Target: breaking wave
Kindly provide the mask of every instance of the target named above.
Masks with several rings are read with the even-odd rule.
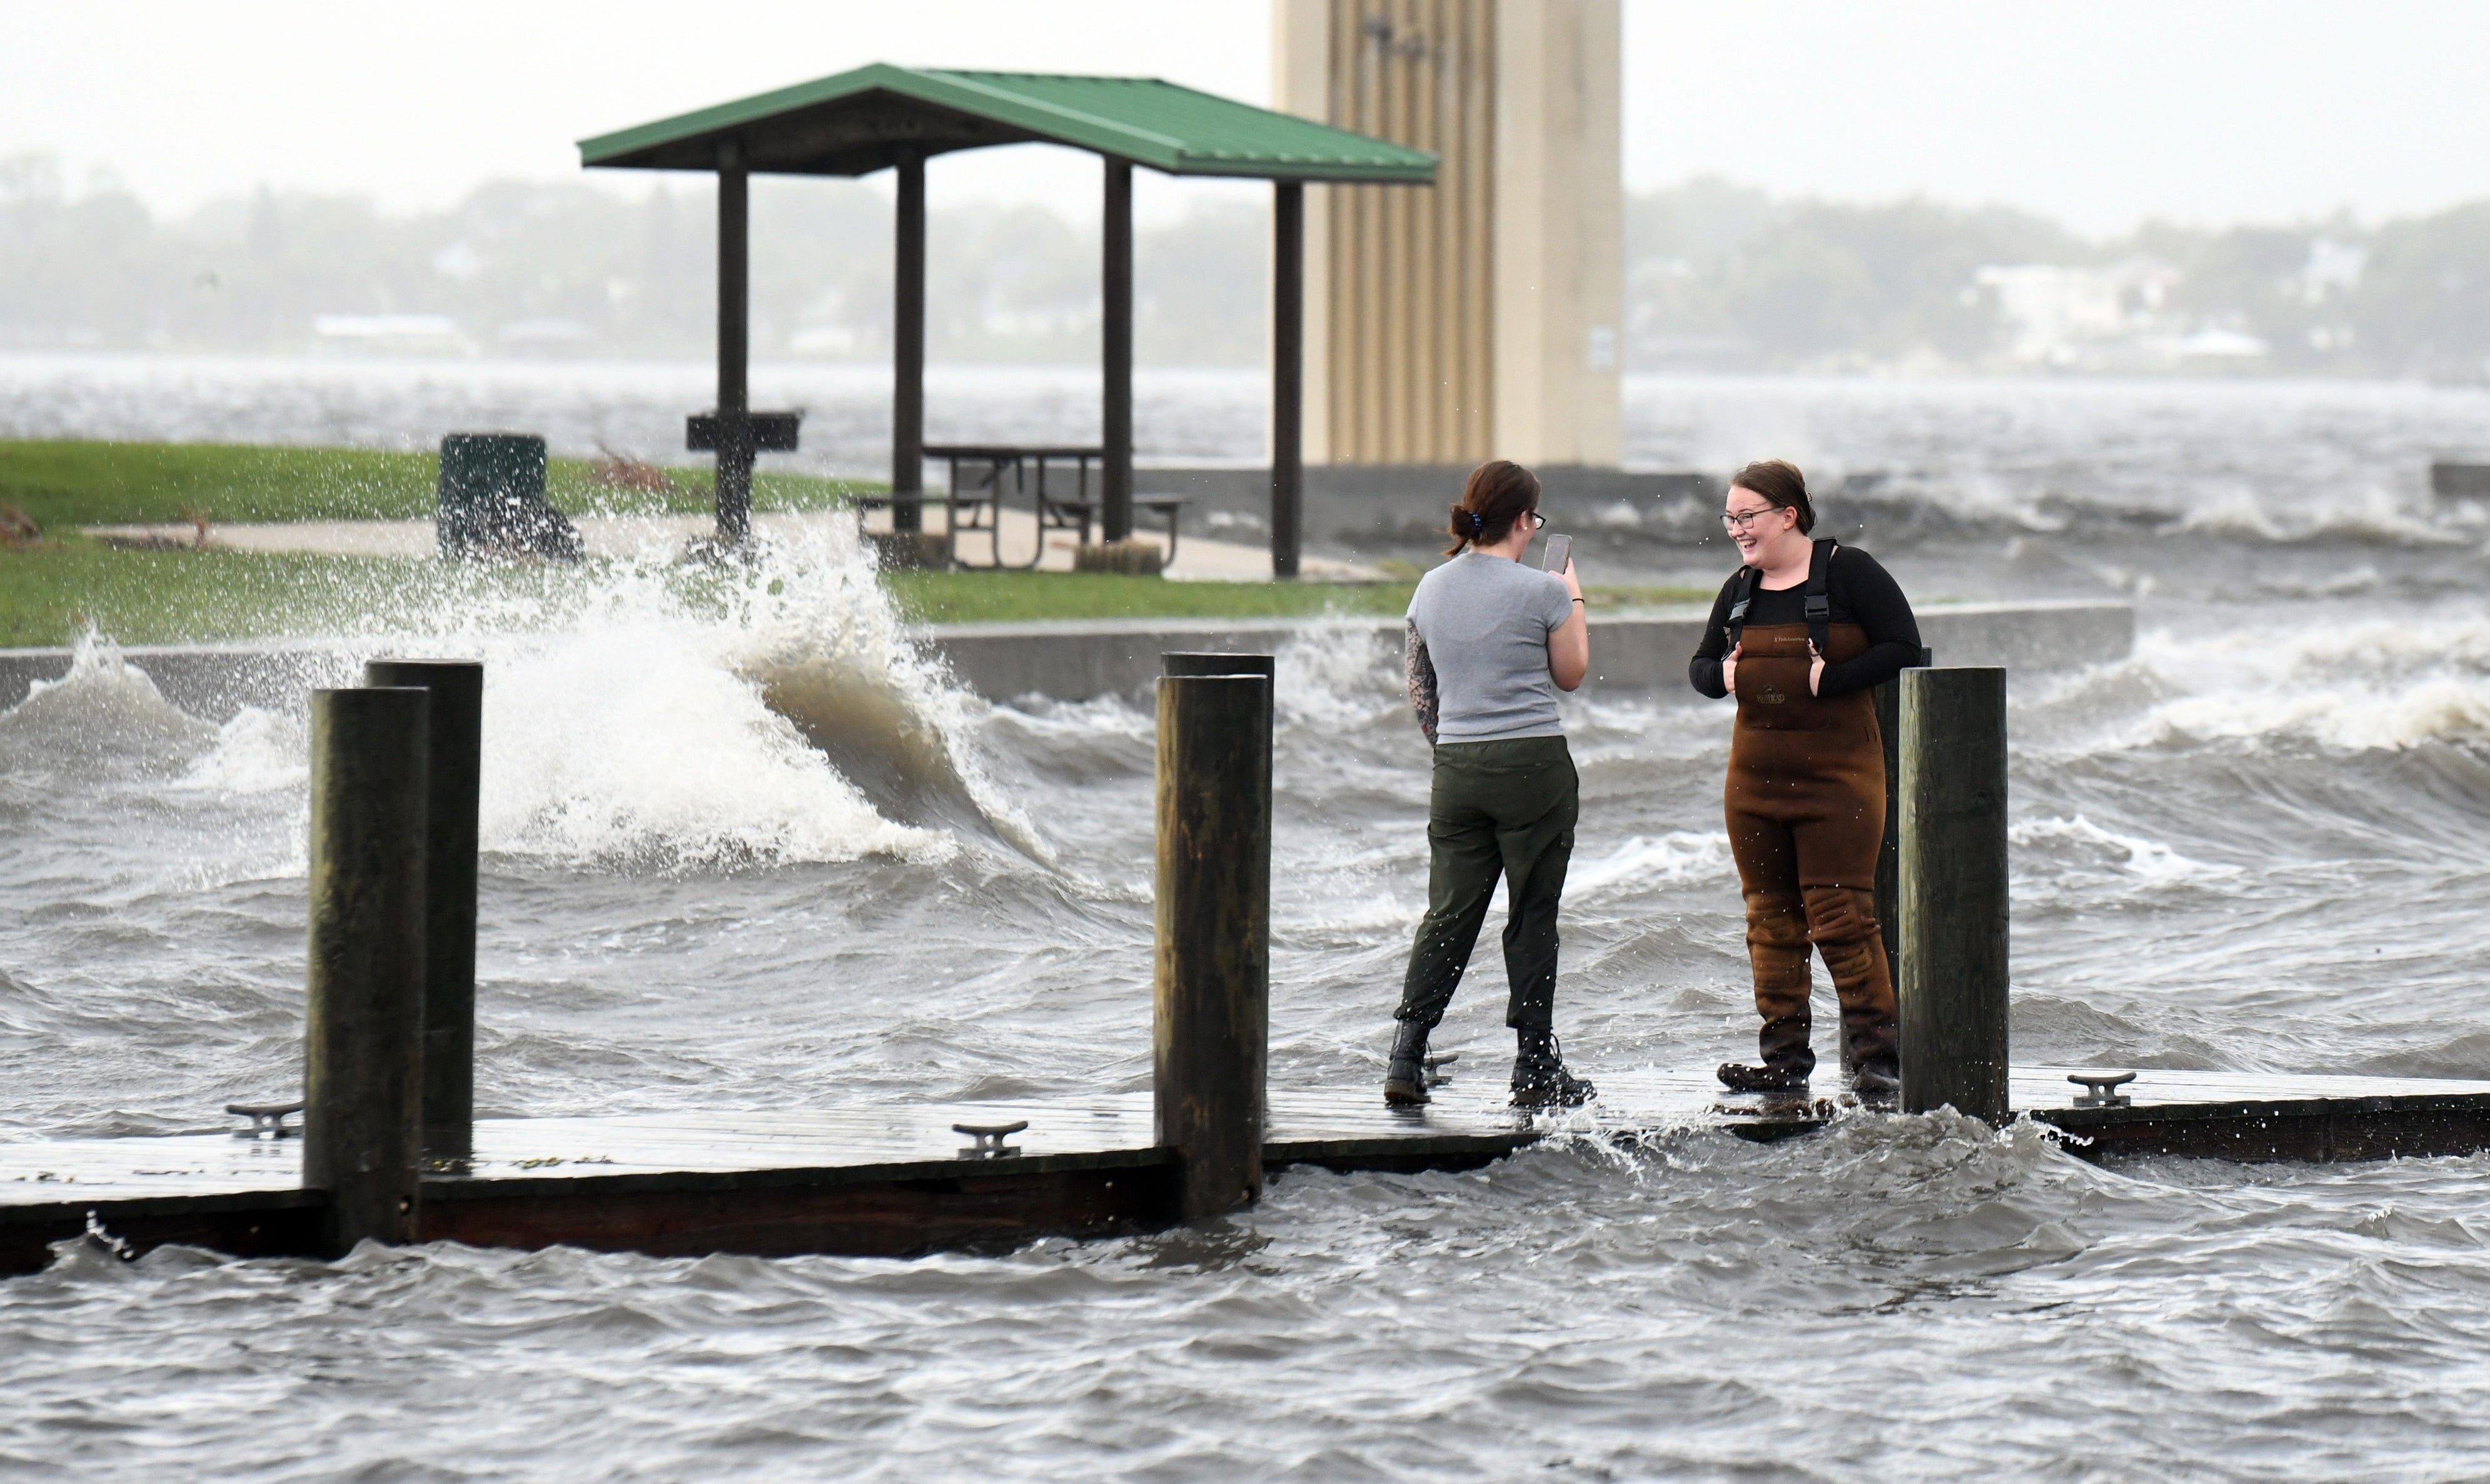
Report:
[[[990,778],[971,740],[984,709],[910,641],[848,526],[825,523],[768,544],[746,568],[687,568],[655,555],[612,566],[587,589],[555,602],[436,598],[403,604],[367,626],[401,638],[341,640],[341,671],[376,654],[479,658],[487,669],[479,829],[485,850],[599,869],[675,869],[883,858],[938,861],[979,840],[1047,863],[1045,841]],[[302,787],[308,774],[304,719],[246,705],[220,727],[181,710],[110,641],[90,635],[64,679],[42,683],[0,719],[0,736],[53,763],[96,753],[161,755],[176,788],[245,794]]]

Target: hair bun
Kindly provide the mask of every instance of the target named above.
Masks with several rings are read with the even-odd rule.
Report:
[[[1520,466],[1504,460],[1491,460],[1473,471],[1465,483],[1462,499],[1451,507],[1449,528],[1455,544],[1445,550],[1444,556],[1455,556],[1469,542],[1502,541],[1523,514],[1537,509],[1541,488],[1535,475]]]

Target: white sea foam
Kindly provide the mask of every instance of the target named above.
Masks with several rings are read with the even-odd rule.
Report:
[[[2284,512],[2250,489],[2239,488],[2184,515],[2176,526],[2180,530],[2273,544],[2336,543],[2462,545],[2476,538],[2472,533],[2449,529],[2443,519],[2420,520],[2388,490],[2371,485],[2348,499],[2331,500]]]
[[[2020,846],[2070,846],[2090,865],[2102,866],[2137,879],[2141,883],[2161,886],[2240,876],[2242,868],[2226,864],[2203,862],[2184,856],[2162,842],[2104,829],[2079,814],[2070,817],[2052,817],[2016,822],[2009,831],[2010,843]]]
[[[965,742],[976,705],[909,645],[847,522],[826,523],[766,546],[751,565],[701,582],[667,564],[620,566],[577,614],[537,632],[472,635],[488,671],[481,834],[487,849],[585,861],[677,864],[845,860],[872,854],[930,859],[957,848],[947,825],[985,826],[1035,854],[1043,848],[1026,820],[987,782]]]
[[[1275,709],[1282,725],[1332,728],[1366,725],[1404,704],[1396,645],[1378,640],[1368,624],[1309,624],[1282,646],[1276,660]]]
[[[1325,905],[1325,909],[1286,925],[1292,934],[1324,933],[1350,935],[1405,930],[1425,914],[1426,902],[1419,898],[1378,893]]]
[[[129,663],[118,645],[90,629],[75,644],[70,671],[58,680],[34,680],[25,699],[0,715],[0,725],[29,744],[29,756],[40,755],[46,741],[81,753],[104,746],[175,745],[204,741],[216,728],[170,703],[144,671]]]
[[[846,860],[868,854],[927,855],[948,848],[946,837],[888,821],[806,741],[795,724],[767,707],[757,685],[722,665],[713,639],[695,628],[651,623],[492,646],[487,656],[486,730],[478,833],[486,849],[588,862],[665,864]]]
[[[2052,682],[2044,680],[2029,703],[2042,712],[2088,715],[2095,725],[2072,745],[2074,752],[2282,740],[2349,751],[2395,751],[2430,743],[2490,741],[2490,616],[2458,613],[2424,618],[2253,625],[2216,633],[2152,631],[2139,636],[2134,657],[2120,666]]]
[[[308,774],[304,717],[246,706],[218,729],[215,744],[200,756],[179,782],[181,787],[232,793],[252,794],[307,787]]]
[[[586,582],[530,594],[482,587],[366,614],[371,631],[401,636],[360,652],[479,657],[487,667],[479,831],[484,849],[602,868],[849,860],[868,855],[935,859],[958,849],[961,830],[996,838],[1043,862],[1051,855],[1029,821],[989,780],[969,740],[985,709],[910,643],[848,522],[827,521],[766,546],[749,565],[711,571],[657,560],[614,563]],[[179,711],[107,642],[89,639],[66,679],[43,684],[6,718],[10,727],[130,739],[138,733],[197,750],[176,787],[249,793],[304,786],[308,768],[303,721],[246,708],[219,729]]]
[[[1568,891],[1587,893],[1617,885],[1639,887],[1704,879],[1722,875],[1732,870],[1726,832],[1672,831],[1658,837],[1633,836],[1605,856],[1586,862],[1578,861],[1568,872]]]

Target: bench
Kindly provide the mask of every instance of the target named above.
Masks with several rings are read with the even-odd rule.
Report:
[[[1180,539],[1179,527],[1182,511],[1193,501],[1191,497],[1136,495],[1133,501],[1136,511],[1149,511],[1165,522],[1168,538],[1166,560],[1173,563]],[[1061,512],[1060,517],[1050,528],[1080,528],[1084,545],[1089,544],[1089,527],[1098,514],[1098,501],[1049,501]]]

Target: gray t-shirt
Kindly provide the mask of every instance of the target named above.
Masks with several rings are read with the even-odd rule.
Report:
[[[1549,665],[1548,638],[1572,616],[1573,601],[1561,578],[1504,557],[1465,552],[1424,575],[1407,610],[1435,671],[1440,703],[1437,741],[1473,742],[1562,735]]]

